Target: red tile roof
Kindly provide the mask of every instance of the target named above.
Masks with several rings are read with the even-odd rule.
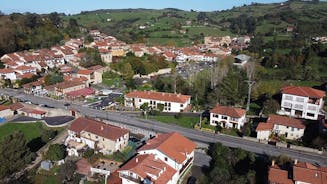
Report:
[[[84,158],[80,159],[80,160],[76,162],[76,172],[83,175],[88,175],[90,172],[91,166],[85,158]]]
[[[4,69],[0,69],[0,72],[1,74],[14,73],[14,70],[13,69],[5,68]]]
[[[325,96],[325,92],[320,90],[315,89],[310,87],[292,86],[287,86],[281,89],[282,93],[286,94],[290,94],[300,96],[308,97],[323,98]]]
[[[0,111],[7,110],[5,109],[10,109],[10,106],[0,105]]]
[[[262,122],[260,123],[259,123],[256,129],[256,131],[264,131],[269,130],[269,131],[273,129],[274,124],[270,123],[266,123]]]
[[[107,124],[104,123],[96,120],[82,117],[73,121],[69,129],[70,130],[79,133],[83,131],[92,133],[93,134],[112,140],[116,141],[119,138],[123,136],[129,132],[127,129],[125,129]]]
[[[21,103],[17,102],[17,103],[12,104],[9,106],[11,109],[11,110],[15,111],[24,107]]]
[[[20,71],[27,70],[36,70],[36,68],[30,66],[22,65],[24,66],[20,66],[14,69],[17,70],[22,70]]]
[[[293,118],[285,116],[275,115],[270,114],[268,118],[267,123],[271,123],[274,124],[287,126],[301,129],[305,129],[305,125],[304,122],[298,119]]]
[[[233,107],[223,106],[218,105],[209,112],[219,114],[224,115],[225,115],[236,118],[240,118],[245,115],[246,111],[246,110],[239,108],[235,108]]]
[[[287,170],[283,170],[281,169],[277,166],[273,166],[269,168],[268,179],[269,183],[280,184],[294,184],[294,182],[290,179],[288,177],[288,172]]]
[[[150,155],[145,154],[147,155],[138,155],[126,163],[118,172],[120,171],[124,171],[128,170],[130,172],[135,173],[143,179],[147,178],[151,178],[151,182],[152,181],[156,184],[166,184],[175,175],[177,171],[164,162],[157,158],[156,159],[154,155],[148,154]]]
[[[35,114],[42,115],[47,113],[44,111],[33,109],[29,108],[25,108],[25,107],[19,110],[22,111],[26,113],[33,114]]]
[[[168,102],[185,103],[192,97],[188,95],[184,95],[169,93],[158,92],[148,91],[133,91],[127,94],[126,93],[126,97],[131,98],[138,98],[147,99],[164,101]]]
[[[293,177],[294,181],[299,181],[314,184],[326,184],[327,182],[327,168],[325,167],[318,167],[313,165],[309,163],[298,163],[293,166]]]
[[[79,90],[68,92],[70,93],[66,93],[67,95],[72,97],[85,96],[83,97],[94,94],[95,92],[95,90],[91,88],[84,88]]]
[[[99,65],[94,65],[96,66],[92,66],[87,69],[95,71],[98,70],[103,69],[103,66]]]
[[[89,75],[93,73],[93,71],[91,70],[86,69],[84,70],[80,70],[79,69],[78,74],[83,75]]]
[[[85,85],[83,82],[79,81],[66,81],[64,82],[58,83],[54,86],[56,86],[56,88],[64,89],[72,87],[81,85]]]
[[[185,153],[189,154],[194,151],[195,147],[196,149],[196,144],[178,133],[174,132],[170,133],[157,135],[156,137],[150,140],[148,140],[146,144],[139,149],[139,151],[156,149],[165,154],[170,158],[177,161],[179,163],[180,163],[184,162],[187,157],[186,157]]]

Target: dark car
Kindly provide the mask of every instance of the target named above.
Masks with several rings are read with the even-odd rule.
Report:
[[[190,176],[187,181],[187,184],[196,184],[197,179],[193,176]]]

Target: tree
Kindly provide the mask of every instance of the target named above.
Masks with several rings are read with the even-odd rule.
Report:
[[[60,166],[58,174],[60,179],[63,183],[70,183],[74,181],[74,176],[76,168],[76,163],[70,160],[67,161],[63,164]]]
[[[45,143],[46,143],[48,142],[56,136],[56,131],[48,130],[42,130],[41,136],[41,140]]]
[[[64,81],[63,76],[61,73],[60,73],[55,72],[51,73],[46,76],[45,77],[45,85],[51,85],[59,83]]]
[[[280,107],[279,103],[275,100],[271,98],[270,98],[266,100],[263,105],[264,109],[264,114],[273,114],[277,112],[280,108]]]
[[[47,153],[46,158],[52,161],[58,161],[65,158],[66,154],[66,150],[64,145],[60,144],[53,144],[49,146],[49,149]]]
[[[134,72],[130,63],[126,63],[122,69],[121,70],[122,75],[123,79],[131,79],[133,77],[134,73]]]
[[[3,178],[18,171],[23,168],[26,164],[30,163],[35,157],[35,154],[31,153],[31,152],[27,145],[27,141],[23,133],[19,131],[14,133],[3,138],[3,139],[0,144],[0,155],[1,153],[0,161],[1,165],[0,166],[0,178]]]
[[[82,49],[78,52],[83,53],[85,53],[85,55],[82,59],[80,63],[81,66],[86,68],[97,65],[102,65],[103,67],[104,63],[102,61],[101,56],[98,50],[96,49],[90,48],[86,48],[88,49]]]

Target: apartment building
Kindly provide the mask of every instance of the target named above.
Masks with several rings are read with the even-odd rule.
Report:
[[[282,115],[289,115],[294,117],[308,119],[313,120],[317,120],[319,115],[321,114],[321,111],[324,105],[324,103],[323,99],[325,95],[325,92],[320,90],[315,89],[308,87],[292,86],[288,86],[281,89],[282,96],[281,105],[281,109],[278,113]]]

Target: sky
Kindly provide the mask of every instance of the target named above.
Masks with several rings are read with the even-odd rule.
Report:
[[[170,8],[176,8],[184,10],[210,11],[230,9],[234,6],[241,6],[244,4],[251,4],[252,2],[263,3],[270,3],[281,2],[284,0],[160,0],[162,1],[156,0],[0,0],[0,11],[8,14],[9,13],[18,12],[22,13],[26,12],[39,13],[47,13],[54,12],[70,14],[74,14],[79,13],[82,11],[88,11],[100,9],[114,9],[137,8],[157,9]]]

